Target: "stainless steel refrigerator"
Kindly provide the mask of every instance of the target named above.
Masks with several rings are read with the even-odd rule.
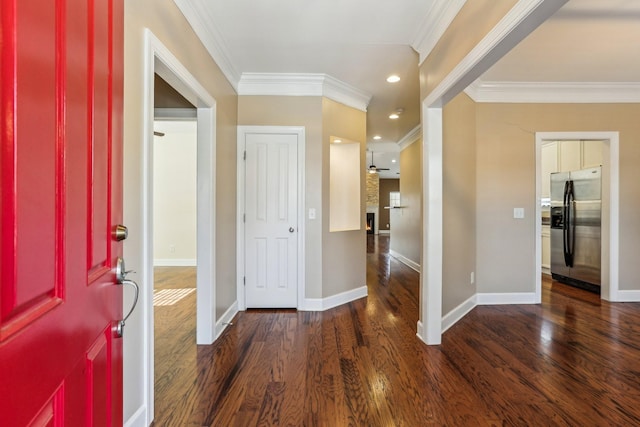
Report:
[[[596,292],[600,292],[601,278],[601,167],[569,172],[551,173],[551,272],[554,279],[568,284]]]

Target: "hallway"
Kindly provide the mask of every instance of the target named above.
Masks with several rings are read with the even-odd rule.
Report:
[[[255,310],[238,313],[233,323],[213,346],[195,346],[195,293],[191,293],[171,307],[156,307],[156,426],[252,426],[256,425],[325,426],[521,425],[631,425],[640,423],[640,412],[636,404],[640,396],[640,373],[636,362],[640,356],[640,304],[609,304],[593,295],[553,282],[544,282],[543,305],[479,306],[444,334],[442,346],[427,347],[415,337],[418,312],[419,275],[388,255],[388,237],[367,237],[367,277],[369,297],[323,312]],[[176,276],[168,282],[188,283]],[[157,272],[160,280],[170,270]]]

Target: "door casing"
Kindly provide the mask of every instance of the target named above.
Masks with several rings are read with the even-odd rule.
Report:
[[[297,297],[297,307],[300,309],[304,307],[305,295],[305,193],[305,128],[297,126],[238,126],[237,141],[237,261],[237,294],[238,310],[246,310],[244,281],[245,261],[244,219],[246,186],[245,177],[245,165],[244,156],[246,135],[251,133],[264,134],[295,134],[298,138],[297,156],[298,162],[298,174],[297,178],[298,190],[298,203],[297,212],[298,218],[297,249],[297,284],[298,288]]]

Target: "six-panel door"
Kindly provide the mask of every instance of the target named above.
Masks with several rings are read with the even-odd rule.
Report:
[[[122,92],[123,0],[3,0],[1,15],[1,43],[0,206],[0,426],[122,426],[122,340],[114,335],[114,325],[122,314],[122,289],[114,281],[114,265],[123,245],[112,238],[113,227],[122,221]]]

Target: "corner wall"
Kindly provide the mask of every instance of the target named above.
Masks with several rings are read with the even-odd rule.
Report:
[[[476,285],[471,283],[470,276],[476,269],[476,103],[465,94],[461,93],[444,107],[443,112],[443,271],[442,312],[445,316],[468,299],[476,294]]]

